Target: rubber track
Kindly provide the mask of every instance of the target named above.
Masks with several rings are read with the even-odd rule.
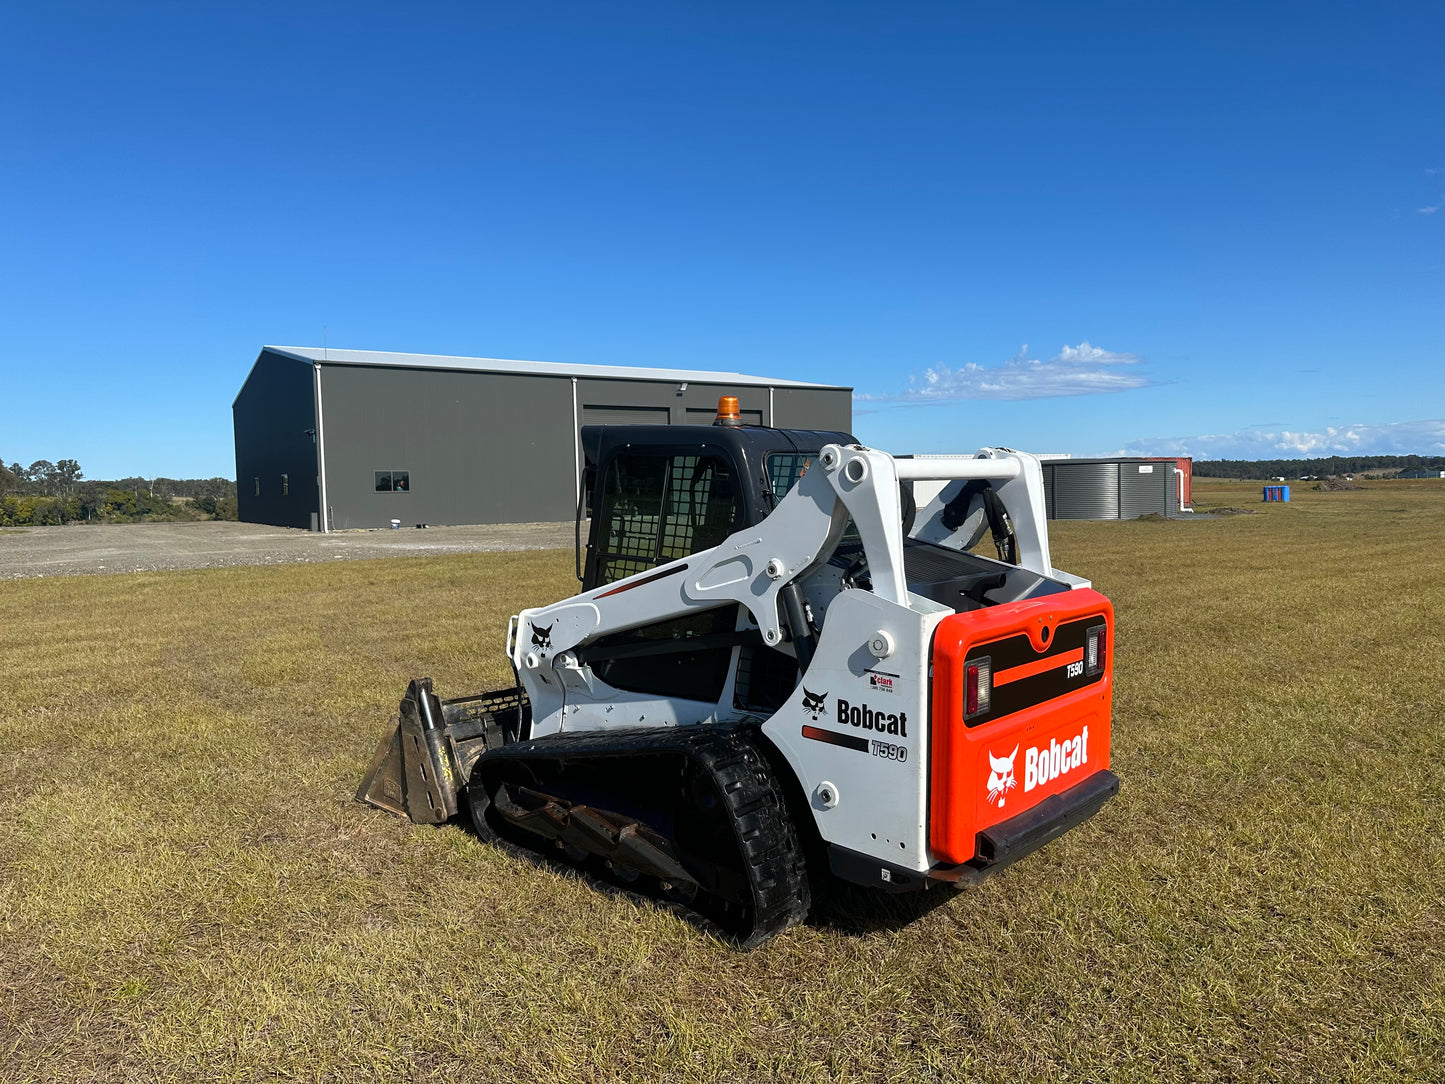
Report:
[[[555,760],[645,756],[673,753],[685,755],[709,773],[723,799],[752,895],[753,926],[747,934],[728,938],[739,948],[749,949],[803,920],[811,907],[805,859],[781,789],[766,758],[757,747],[757,740],[745,729],[710,725],[680,728],[652,728],[560,734],[514,743],[486,752],[474,768],[474,776],[502,760]]]

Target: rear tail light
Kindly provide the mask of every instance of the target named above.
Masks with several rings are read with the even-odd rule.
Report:
[[[965,719],[985,713],[989,710],[991,697],[991,659],[987,657],[968,661],[965,668]]]
[[[1087,630],[1086,635],[1085,660],[1085,670],[1086,676],[1094,676],[1102,672],[1106,668],[1107,640],[1107,625],[1098,625]]]

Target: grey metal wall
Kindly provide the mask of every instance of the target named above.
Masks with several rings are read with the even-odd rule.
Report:
[[[301,361],[263,351],[233,404],[239,518],[243,521],[304,528],[312,527],[311,516],[319,510],[316,448],[311,430],[315,427],[312,365]]]
[[[576,506],[572,381],[570,377],[328,364],[322,366],[327,495],[333,529],[386,526],[395,517],[405,525],[553,521],[572,519]],[[736,394],[745,421],[765,422],[769,408],[768,388],[705,383],[578,378],[576,392],[578,424],[710,424],[720,395]],[[794,392],[787,397],[785,424],[792,427],[849,429],[851,422],[851,393],[825,389],[812,392],[816,402]],[[375,471],[408,470],[409,492],[375,492]]]
[[[1129,519],[1148,514],[1165,514],[1178,510],[1172,463],[1134,459],[1049,460],[1042,464],[1048,519]]]
[[[571,519],[576,502],[571,378],[565,377],[323,364],[322,375],[327,500],[333,529],[386,526],[395,517],[404,525],[551,521]],[[411,488],[406,492],[376,492],[375,471],[408,470]]]

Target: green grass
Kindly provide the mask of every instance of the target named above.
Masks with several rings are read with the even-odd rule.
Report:
[[[998,1080],[1438,1080],[1445,1076],[1445,651],[1445,493],[1437,483],[1370,483],[1358,493],[1295,492],[1292,504],[1260,506],[1258,486],[1198,480],[1200,502],[1258,509],[1260,514],[1199,522],[1057,523],[1055,563],[1093,579],[1118,607],[1114,760],[1124,791],[1092,822],[977,889],[910,902],[845,891],[818,920],[741,956],[674,917],[491,849],[457,828],[413,827],[350,800],[374,743],[410,676],[432,674],[444,696],[508,682],[500,647],[507,614],[573,591],[570,553],[483,555],[7,582],[0,593],[0,1079],[27,1080]]]

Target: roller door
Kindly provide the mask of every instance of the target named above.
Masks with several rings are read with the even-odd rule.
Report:
[[[581,425],[669,425],[669,411],[667,407],[625,406],[597,406],[583,404],[582,409]]]
[[[716,408],[695,408],[689,407],[686,411],[686,423],[692,425],[711,425],[716,416]],[[763,426],[763,415],[761,410],[740,409],[739,413],[742,424]]]

